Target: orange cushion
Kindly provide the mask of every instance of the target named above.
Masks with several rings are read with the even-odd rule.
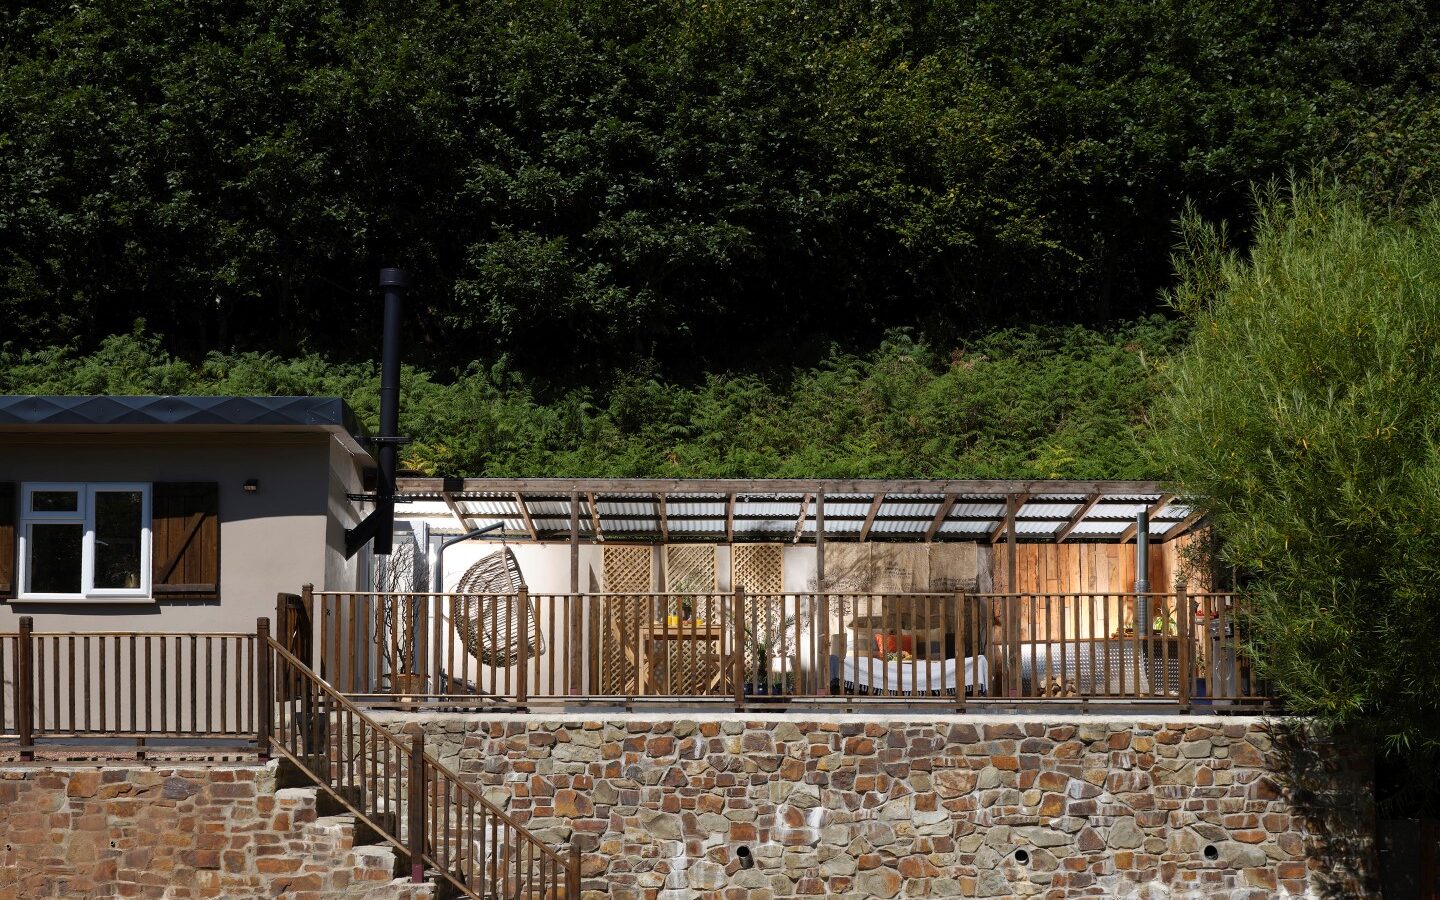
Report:
[[[874,637],[877,651],[882,654],[901,652],[914,653],[914,635],[908,634],[897,637],[894,633],[888,634],[876,633]]]

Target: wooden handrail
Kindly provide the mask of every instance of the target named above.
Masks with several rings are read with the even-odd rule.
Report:
[[[363,705],[402,703],[403,708],[510,709],[606,702],[627,706],[694,701],[757,709],[795,701],[851,707],[906,696],[918,701],[964,709],[967,684],[976,703],[1007,696],[1019,700],[1164,702],[1183,707],[1272,705],[1273,699],[1249,662],[1243,599],[1226,592],[1187,593],[1126,591],[938,593],[812,591],[751,592],[738,585],[736,591],[575,593],[441,594],[330,592],[317,597],[321,660],[334,688]],[[422,643],[430,649],[417,673],[394,661],[409,659],[412,636],[396,625],[396,610],[418,601],[424,606]],[[1148,604],[1161,630],[1135,633],[1134,610]],[[1202,625],[1185,610],[1190,604],[1208,616]],[[883,650],[874,640],[890,634],[896,646]],[[572,683],[577,670],[584,675],[578,696]]]
[[[426,751],[421,741],[406,742],[379,724],[271,637],[267,646],[276,666],[299,678],[303,686],[299,715],[280,726],[282,734],[272,736],[272,746],[299,766],[389,842],[412,857],[412,873],[424,873],[413,855],[417,847],[425,863],[469,896],[483,897],[473,882],[508,884],[505,895],[528,896],[535,890],[543,896],[546,883],[561,887],[578,880],[578,863],[543,842]],[[477,871],[469,855],[474,852],[477,808],[481,841],[489,835],[491,853],[510,853],[515,863],[513,875],[482,863]],[[404,834],[398,824],[389,827],[379,802],[368,812],[345,788],[358,786],[380,792],[390,813],[406,807]],[[340,777],[329,777],[305,759],[316,755],[318,740],[326,765],[343,765]],[[344,730],[347,744],[332,747],[329,735]],[[426,827],[432,822],[455,823],[458,836],[451,829]],[[531,871],[521,872],[519,859],[528,855]],[[357,785],[353,768],[358,763],[362,767]],[[498,847],[492,842],[502,834],[508,838]],[[344,757],[346,750],[369,758]],[[320,727],[331,730],[316,735]]]

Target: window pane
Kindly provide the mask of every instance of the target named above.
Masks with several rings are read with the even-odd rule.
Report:
[[[31,493],[31,510],[37,512],[78,512],[78,492],[67,490],[58,491],[35,491]]]
[[[83,525],[78,523],[36,523],[30,526],[29,539],[29,591],[37,593],[59,593],[78,594],[81,590],[81,580]]]
[[[140,588],[141,584],[141,554],[142,506],[141,493],[137,491],[104,491],[95,493],[95,561],[94,586],[98,589]]]

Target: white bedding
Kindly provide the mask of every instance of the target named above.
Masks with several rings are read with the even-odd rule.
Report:
[[[841,660],[841,674],[844,682],[876,693],[912,694],[917,693],[950,693],[955,691],[957,682],[957,660],[884,661],[872,658],[855,659],[846,657]],[[984,693],[988,682],[988,664],[984,655],[975,657],[967,657],[963,662],[965,688],[975,688],[977,693]]]

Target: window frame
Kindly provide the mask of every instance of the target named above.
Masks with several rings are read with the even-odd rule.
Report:
[[[16,595],[11,602],[88,603],[120,603],[153,602],[152,565],[153,544],[152,525],[153,484],[140,482],[23,482],[20,487],[19,515],[16,524],[17,554]],[[138,588],[95,588],[96,537],[96,494],[138,492],[141,498],[140,523],[140,578]],[[33,592],[29,590],[31,537],[30,531],[33,524],[80,524],[82,528],[80,593]],[[35,492],[76,492],[78,511],[32,511],[32,499]]]

